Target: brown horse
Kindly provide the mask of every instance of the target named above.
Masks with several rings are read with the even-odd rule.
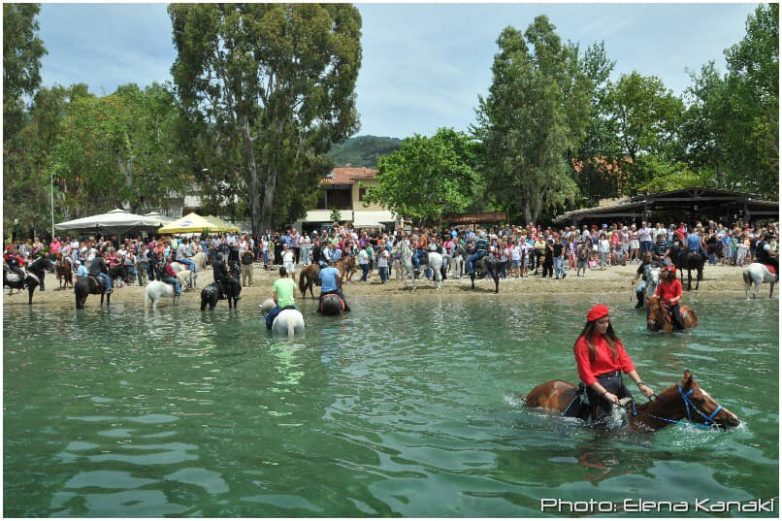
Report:
[[[347,257],[343,257],[335,263],[335,266],[340,272],[343,276],[343,281],[348,282],[352,282],[352,278],[355,272],[357,271],[355,258],[352,255]]]
[[[628,411],[629,426],[632,430],[643,431],[655,431],[676,423],[683,423],[685,419],[691,423],[707,427],[716,426],[725,429],[738,426],[740,422],[736,415],[713,400],[709,394],[698,386],[689,370],[685,370],[682,382],[663,391],[651,401],[641,404],[631,402],[627,405]],[[529,393],[525,400],[526,406],[532,408],[542,408],[550,412],[563,413],[576,396],[577,386],[561,380],[552,380],[537,386]]]
[[[315,264],[311,264],[306,266],[300,271],[298,285],[303,297],[306,298],[306,292],[308,288],[313,299],[314,299],[313,287],[315,286],[318,278],[318,266]]]
[[[70,261],[63,258],[62,254],[57,254],[56,259],[56,273],[60,289],[67,289],[69,285],[73,288],[72,265]]]
[[[648,299],[647,306],[647,328],[651,331],[659,331],[668,332],[672,331],[674,327],[669,314],[658,296],[653,296]],[[692,309],[684,305],[680,305],[680,310],[685,329],[689,329],[697,326],[698,322],[697,316]]]

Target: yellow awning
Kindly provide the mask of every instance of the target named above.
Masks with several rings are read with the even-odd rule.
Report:
[[[238,232],[239,228],[228,223],[218,223],[194,213],[191,213],[160,228],[158,232],[164,234],[193,233],[213,233]]]

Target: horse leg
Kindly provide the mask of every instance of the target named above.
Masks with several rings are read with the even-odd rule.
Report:
[[[32,300],[33,294],[35,287],[34,285],[30,285],[32,286],[28,288],[29,299],[28,300],[28,305],[32,305]]]
[[[775,284],[775,280],[773,278],[772,281],[770,283],[770,289],[769,298],[771,299],[773,295],[773,292]]]
[[[499,292],[499,272],[497,272],[493,274],[493,278],[495,283],[495,293],[498,294]]]

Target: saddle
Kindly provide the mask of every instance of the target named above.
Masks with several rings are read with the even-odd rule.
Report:
[[[764,267],[773,275],[777,275],[776,269],[775,268],[773,265],[765,263],[763,263]]]

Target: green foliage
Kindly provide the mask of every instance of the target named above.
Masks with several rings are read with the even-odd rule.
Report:
[[[40,7],[36,4],[19,4],[3,3],[3,124],[4,142],[22,129],[25,104],[24,97],[31,98],[40,84],[40,59],[46,52],[42,41],[37,36],[39,25],[36,19]]]
[[[172,70],[178,94],[189,120],[188,134],[194,138],[192,150],[204,185],[217,187],[227,199],[237,195],[248,202],[253,231],[286,222],[295,214],[300,214],[331,163],[323,159],[333,142],[342,141],[358,127],[354,90],[361,59],[360,37],[361,25],[360,15],[352,5],[340,4],[170,4],[169,9],[178,56]]]
[[[579,145],[584,136],[589,118],[589,93],[590,80],[579,66],[577,46],[563,45],[546,17],[539,15],[524,34],[511,27],[505,28],[498,39],[499,53],[495,56],[492,68],[493,80],[487,99],[479,99],[478,123],[472,132],[482,143],[480,161],[488,190],[499,205],[513,216],[521,215],[526,222],[537,220],[539,216],[552,214],[575,197],[577,189],[571,177],[567,158]]]
[[[667,88],[658,77],[645,77],[636,72],[627,75],[622,75],[616,84],[611,84],[608,93],[609,115],[611,123],[617,134],[621,148],[621,152],[635,162],[640,154],[649,153],[673,157],[677,154],[681,145],[679,139],[679,129],[684,112],[684,103]]]
[[[655,156],[641,156],[633,168],[639,170],[644,170],[647,181],[638,185],[635,190],[640,193],[650,193],[676,190],[695,187],[708,187],[714,185],[712,173],[708,172],[696,172],[690,169],[686,164],[679,162],[668,162]]]
[[[419,135],[405,139],[398,150],[379,159],[378,187],[368,188],[366,201],[379,202],[394,212],[417,222],[437,222],[444,214],[462,212],[471,204],[477,181],[474,169],[474,145],[465,134],[442,128],[431,138]]]
[[[61,125],[58,141],[51,155],[49,167],[64,195],[63,203],[71,215],[78,215],[82,210],[103,211],[129,204],[132,211],[163,206],[169,191],[188,188],[189,183],[182,166],[187,160],[171,136],[176,134],[179,112],[172,95],[162,85],[154,84],[143,90],[134,85],[121,86],[114,94],[104,97],[78,96],[69,103]]]
[[[359,136],[350,138],[343,142],[333,145],[329,154],[336,166],[347,166],[376,168],[379,156],[387,155],[397,150],[401,146],[402,140],[398,138],[370,136]]]

